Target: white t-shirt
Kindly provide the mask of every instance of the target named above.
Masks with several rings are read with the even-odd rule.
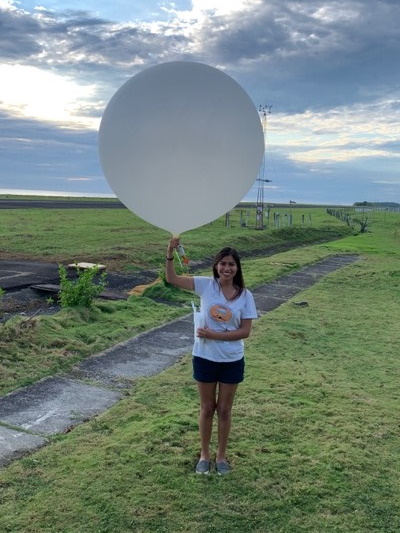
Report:
[[[233,331],[239,328],[242,319],[253,319],[257,318],[257,312],[253,296],[250,291],[244,289],[240,297],[234,300],[226,300],[218,282],[212,277],[194,276],[194,287],[195,293],[199,295],[201,300],[201,307],[202,325],[216,331]],[[192,354],[216,362],[232,362],[241,359],[244,355],[244,344],[243,340],[226,341],[200,338],[195,336],[194,344]]]

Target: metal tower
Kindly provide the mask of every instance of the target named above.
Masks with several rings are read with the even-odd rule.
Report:
[[[264,220],[264,187],[266,182],[270,182],[271,180],[265,178],[266,172],[265,149],[265,145],[264,148],[264,155],[262,163],[257,180],[258,184],[257,200],[256,205],[256,229],[265,229]],[[259,113],[262,124],[264,136],[264,145],[266,144],[267,115],[271,113],[272,106],[268,105],[259,105]]]

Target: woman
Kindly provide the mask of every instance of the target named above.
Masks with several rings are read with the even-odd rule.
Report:
[[[180,288],[193,291],[200,296],[202,314],[205,326],[197,328],[193,351],[193,376],[197,383],[200,399],[200,410],[199,425],[201,444],[200,458],[196,467],[196,473],[203,474],[210,474],[210,444],[214,414],[217,413],[218,423],[218,448],[216,456],[216,468],[219,475],[227,474],[231,469],[226,457],[226,450],[231,427],[231,410],[238,385],[244,378],[244,348],[243,339],[249,336],[253,319],[258,318],[253,295],[245,288],[239,256],[234,248],[225,248],[218,253],[213,263],[213,277],[177,275],[174,266],[174,251],[179,244],[179,239],[173,237],[168,244],[166,259],[166,279],[168,283]]]

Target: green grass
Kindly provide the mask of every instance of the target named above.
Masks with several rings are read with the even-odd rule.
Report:
[[[67,308],[53,316],[44,316],[25,319],[17,317],[0,326],[0,396],[16,389],[57,373],[69,371],[76,363],[113,345],[143,332],[156,325],[160,325],[189,312],[189,307],[178,307],[159,304],[148,298],[132,296],[127,302],[123,301],[113,302],[99,301],[91,308]]]
[[[309,307],[298,307],[289,302],[256,321],[250,338],[246,342],[246,381],[239,387],[229,452],[233,469],[232,476],[203,478],[193,473],[198,451],[197,416],[198,398],[191,376],[189,356],[156,377],[138,380],[125,398],[104,414],[64,435],[56,436],[52,444],[0,471],[0,531],[18,533],[154,533],[184,532],[197,533],[397,533],[400,529],[400,494],[399,380],[398,347],[400,342],[399,317],[400,275],[399,216],[384,221],[377,218],[370,234],[347,237],[338,241],[288,251],[263,259],[244,261],[249,287],[327,255],[344,251],[361,253],[360,261],[332,274],[300,295]]]
[[[161,283],[150,287],[144,292],[142,297],[132,296],[126,301],[96,301],[91,309],[67,308],[53,316],[38,316],[31,318],[17,317],[0,326],[0,396],[54,374],[71,370],[74,365],[85,358],[145,331],[191,312],[191,302],[193,295]],[[302,247],[289,252],[265,258],[243,260],[247,286],[252,288],[324,257],[330,253],[327,249],[319,247]],[[155,301],[150,298],[163,299],[164,303]],[[209,275],[209,269],[202,272]]]
[[[163,260],[167,243],[169,239],[168,233],[145,222],[125,209],[1,209],[0,214],[0,259],[22,259],[26,258],[51,262],[63,262],[67,263],[85,261],[105,264],[109,270],[130,270],[138,268],[157,267]],[[317,208],[305,210],[299,210],[294,218],[293,228],[285,227],[263,231],[240,227],[240,209],[233,210],[230,219],[230,227],[225,227],[225,216],[210,224],[183,234],[182,239],[190,259],[196,260],[213,257],[220,248],[228,244],[236,247],[242,252],[279,245],[289,242],[296,243],[311,243],[341,237],[349,233],[349,228],[341,222],[326,214],[326,209]],[[301,214],[312,212],[311,218],[312,224],[301,225]],[[254,208],[248,222],[255,221]]]

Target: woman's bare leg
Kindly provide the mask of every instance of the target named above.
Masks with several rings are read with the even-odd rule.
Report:
[[[210,444],[212,432],[213,419],[216,408],[216,382],[210,383],[197,382],[198,389],[200,397],[199,434],[200,432],[201,452],[200,460],[210,460]]]
[[[231,384],[219,383],[219,388],[216,408],[218,417],[218,448],[216,462],[226,462],[226,450],[231,427],[231,415],[233,403],[238,384]]]

